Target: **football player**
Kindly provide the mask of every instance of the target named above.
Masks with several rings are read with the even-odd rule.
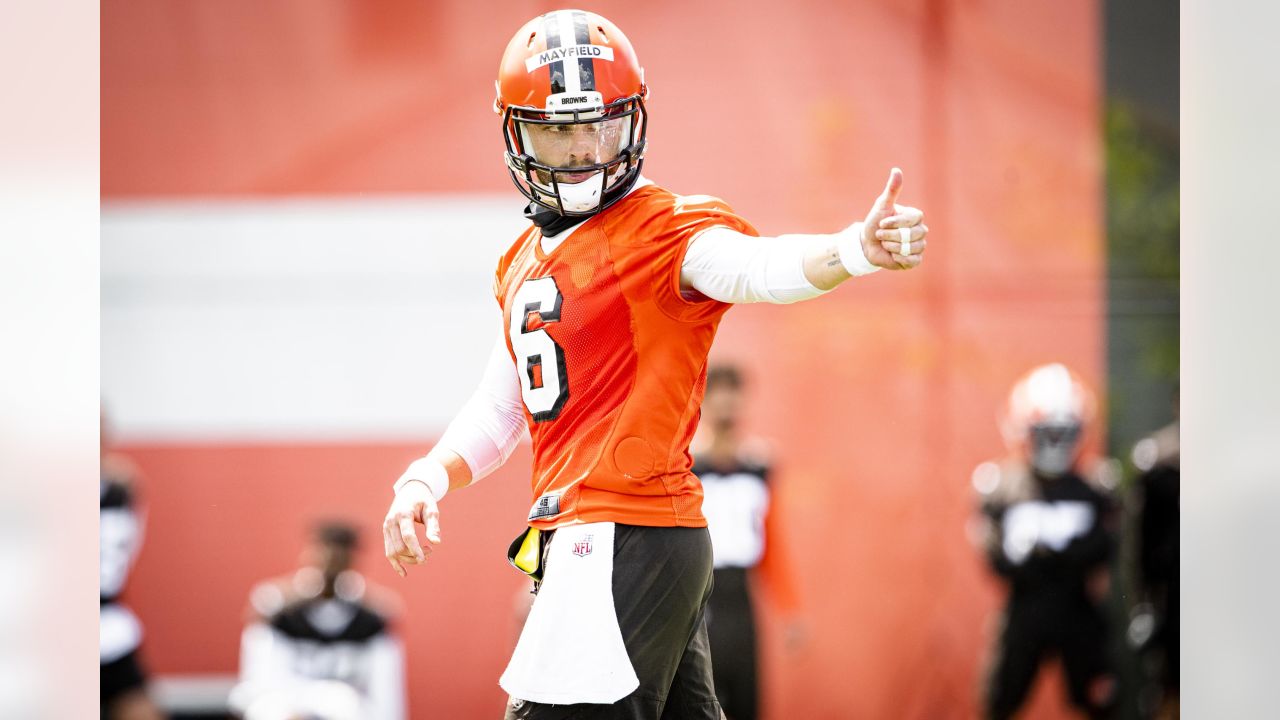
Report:
[[[319,523],[301,569],[290,576],[261,582],[251,591],[248,622],[241,636],[240,682],[233,691],[230,704],[247,720],[304,717],[331,720],[402,720],[406,717],[403,678],[403,650],[389,623],[396,607],[388,592],[371,586],[352,567],[357,539],[355,528],[343,522]]]
[[[742,435],[744,377],[735,365],[713,365],[708,370],[699,432],[694,441],[694,474],[699,478],[704,492],[703,511],[712,540],[714,589],[705,611],[716,695],[728,720],[754,720],[758,717],[759,695],[755,608],[752,586],[763,586],[780,611],[794,618],[796,599],[779,548],[777,500],[772,477],[772,464],[763,441]],[[799,625],[792,619],[787,628],[788,643],[794,645],[799,637]]]
[[[134,611],[119,601],[129,573],[141,547],[143,522],[136,508],[136,480],[138,473],[132,462],[123,456],[112,451],[107,417],[102,413],[100,421],[100,716],[105,720],[157,720],[163,716],[147,693],[147,676],[140,658],[142,627]]]
[[[1154,685],[1144,699],[1153,706],[1152,716],[1160,718],[1179,717],[1180,653],[1180,556],[1179,537],[1180,515],[1180,457],[1179,424],[1175,414],[1175,421],[1138,442],[1132,452],[1132,460],[1139,473],[1135,483],[1138,494],[1138,531],[1141,607],[1145,611],[1136,615],[1131,622],[1129,635],[1131,643],[1142,637],[1139,649],[1146,666],[1155,665]]]
[[[1091,717],[1108,717],[1116,700],[1115,682],[1107,651],[1108,633],[1102,602],[1108,564],[1115,547],[1115,515],[1110,495],[1119,474],[1113,462],[1085,458],[1082,441],[1094,412],[1092,395],[1081,380],[1064,365],[1056,363],[1034,368],[1013,387],[1000,425],[1011,455],[1002,463],[984,462],[974,471],[973,484],[979,495],[978,541],[992,568],[1008,583],[1009,592],[987,680],[986,717],[1011,718],[1023,703],[1043,661],[1056,652],[1062,659],[1070,703]]]
[[[618,26],[595,13],[562,9],[533,19],[516,31],[500,61],[496,101],[511,179],[526,200],[530,224],[498,262],[492,289],[501,312],[501,327],[479,387],[428,455],[412,463],[399,480],[383,525],[386,556],[397,573],[424,560],[441,540],[438,503],[448,491],[463,488],[490,473],[507,459],[526,426],[533,440],[532,501],[525,528],[509,550],[512,563],[538,581],[538,594],[500,685],[510,694],[509,717],[718,718],[703,613],[712,585],[712,551],[689,447],[702,399],[708,351],[722,316],[736,302],[788,303],[816,298],[852,278],[882,269],[905,270],[918,266],[927,243],[922,211],[897,203],[904,177],[896,167],[863,219],[834,234],[763,237],[724,202],[711,196],[678,196],[643,176],[649,87],[632,44]],[[425,525],[425,545],[415,535],[415,522]]]

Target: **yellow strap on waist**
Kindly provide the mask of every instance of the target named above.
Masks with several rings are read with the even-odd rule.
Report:
[[[531,575],[537,574],[540,569],[542,544],[540,530],[531,527],[524,535],[519,548],[511,559],[513,565],[524,573]]]

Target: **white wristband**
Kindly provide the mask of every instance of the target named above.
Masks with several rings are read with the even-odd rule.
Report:
[[[863,222],[856,222],[837,235],[837,247],[840,261],[850,275],[856,277],[872,273],[883,269],[867,261],[861,242],[861,237],[863,226]]]
[[[397,493],[407,483],[417,481],[425,484],[437,502],[443,498],[449,489],[449,480],[447,471],[441,463],[428,456],[414,461],[400,478],[394,483],[394,489]]]

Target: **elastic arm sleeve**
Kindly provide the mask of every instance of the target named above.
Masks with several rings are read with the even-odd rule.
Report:
[[[765,302],[784,304],[815,298],[828,292],[815,287],[804,274],[804,264],[806,256],[836,246],[846,233],[860,233],[860,222],[844,231],[833,235],[788,234],[777,237],[757,237],[744,234],[727,227],[719,226],[705,230],[690,243],[681,267],[681,284],[717,301],[728,303],[744,303]]]
[[[437,446],[457,453],[471,469],[474,482],[493,472],[507,460],[518,443],[526,427],[519,381],[514,364],[507,350],[504,339],[499,335],[488,360],[479,386],[448,427]]]

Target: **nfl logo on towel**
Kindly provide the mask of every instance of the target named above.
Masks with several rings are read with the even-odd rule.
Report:
[[[592,535],[586,535],[579,541],[575,542],[572,551],[577,556],[582,557],[590,554],[592,550]]]

